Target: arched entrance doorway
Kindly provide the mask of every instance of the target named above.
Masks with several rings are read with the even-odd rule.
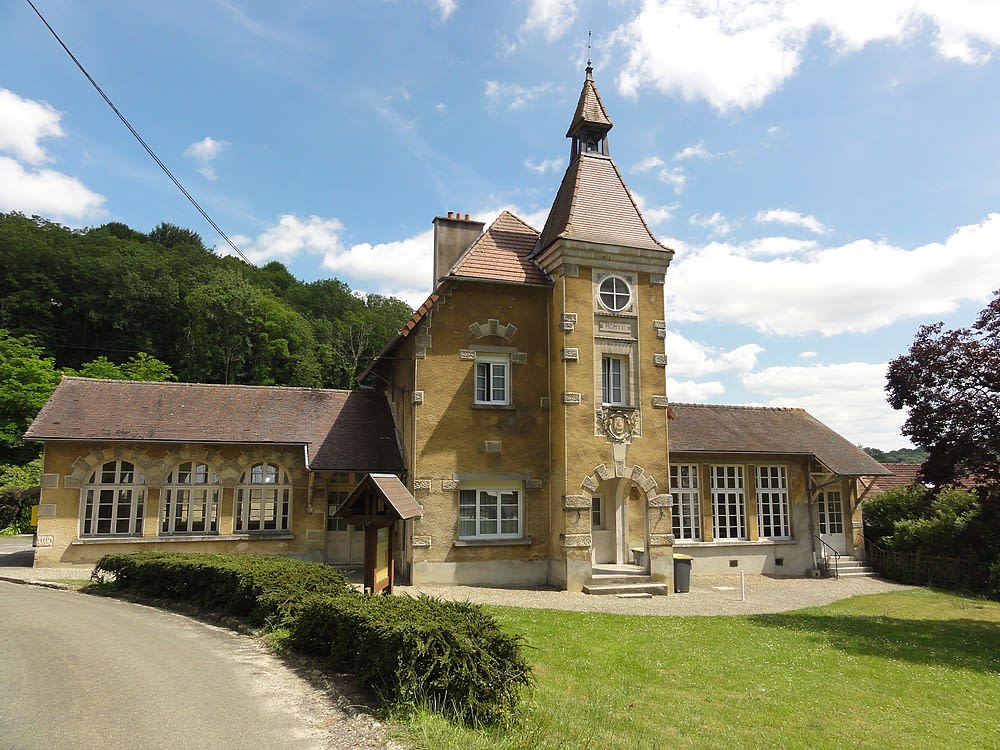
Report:
[[[636,563],[642,557],[636,553],[646,548],[646,511],[645,494],[630,478],[610,478],[600,482],[596,491],[592,493],[592,565],[623,565]]]

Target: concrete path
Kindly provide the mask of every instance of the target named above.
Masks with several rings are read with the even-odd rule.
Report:
[[[258,640],[167,612],[114,599],[0,582],[0,684],[4,690],[0,708],[0,747],[21,750],[72,748],[79,750],[118,748],[213,750],[312,750],[395,747],[386,741],[384,728],[366,715],[346,710],[349,699],[313,686],[267,652]]]

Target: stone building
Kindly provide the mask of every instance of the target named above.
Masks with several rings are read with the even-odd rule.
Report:
[[[803,411],[667,404],[664,285],[673,252],[653,237],[610,154],[611,125],[589,68],[568,130],[570,161],[541,232],[506,211],[490,226],[454,212],[435,219],[432,293],[362,376],[375,391],[357,392],[64,380],[27,434],[46,443],[44,476],[38,564],[91,561],[111,544],[138,544],[180,549],[233,549],[293,555],[340,564],[358,563],[363,534],[333,515],[348,491],[368,472],[397,473],[422,507],[424,516],[401,524],[398,573],[416,583],[453,582],[477,585],[550,585],[575,591],[595,588],[611,575],[663,593],[671,589],[675,550],[695,556],[696,573],[729,570],[802,575],[826,546],[853,553],[857,477],[884,474],[884,468]]]

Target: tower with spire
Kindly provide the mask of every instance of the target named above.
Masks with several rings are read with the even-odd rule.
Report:
[[[663,302],[664,276],[673,253],[653,237],[612,159],[607,136],[613,124],[598,93],[590,63],[566,136],[571,143],[569,163],[541,232],[505,211],[487,228],[459,211],[435,219],[434,291],[371,369],[393,407],[411,488],[425,515],[404,529],[402,557],[413,583],[548,584],[579,592],[592,584],[602,565],[629,565],[665,592],[672,580],[671,513],[667,444]]]
[[[550,334],[552,401],[551,471],[557,516],[561,519],[560,554],[566,578],[562,584],[573,591],[592,579],[593,566],[641,562],[655,581],[672,579],[672,545],[668,475],[664,335],[664,278],[674,252],[654,238],[611,156],[608,137],[613,125],[601,99],[588,61],[585,79],[566,137],[571,140],[570,161],[532,255],[536,263],[552,278],[551,319],[555,322]],[[580,507],[590,511],[581,522]]]

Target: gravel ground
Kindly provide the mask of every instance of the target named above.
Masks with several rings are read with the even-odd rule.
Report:
[[[619,598],[613,595],[591,595],[546,589],[514,589],[459,586],[396,586],[397,593],[426,594],[448,599],[498,605],[575,611],[662,616],[677,615],[735,615],[773,613],[826,604],[853,596],[903,590],[914,588],[876,578],[848,577],[837,579],[774,578],[760,575],[745,575],[745,599],[741,599],[741,581],[738,575],[725,576],[692,576],[690,593],[645,598]]]

